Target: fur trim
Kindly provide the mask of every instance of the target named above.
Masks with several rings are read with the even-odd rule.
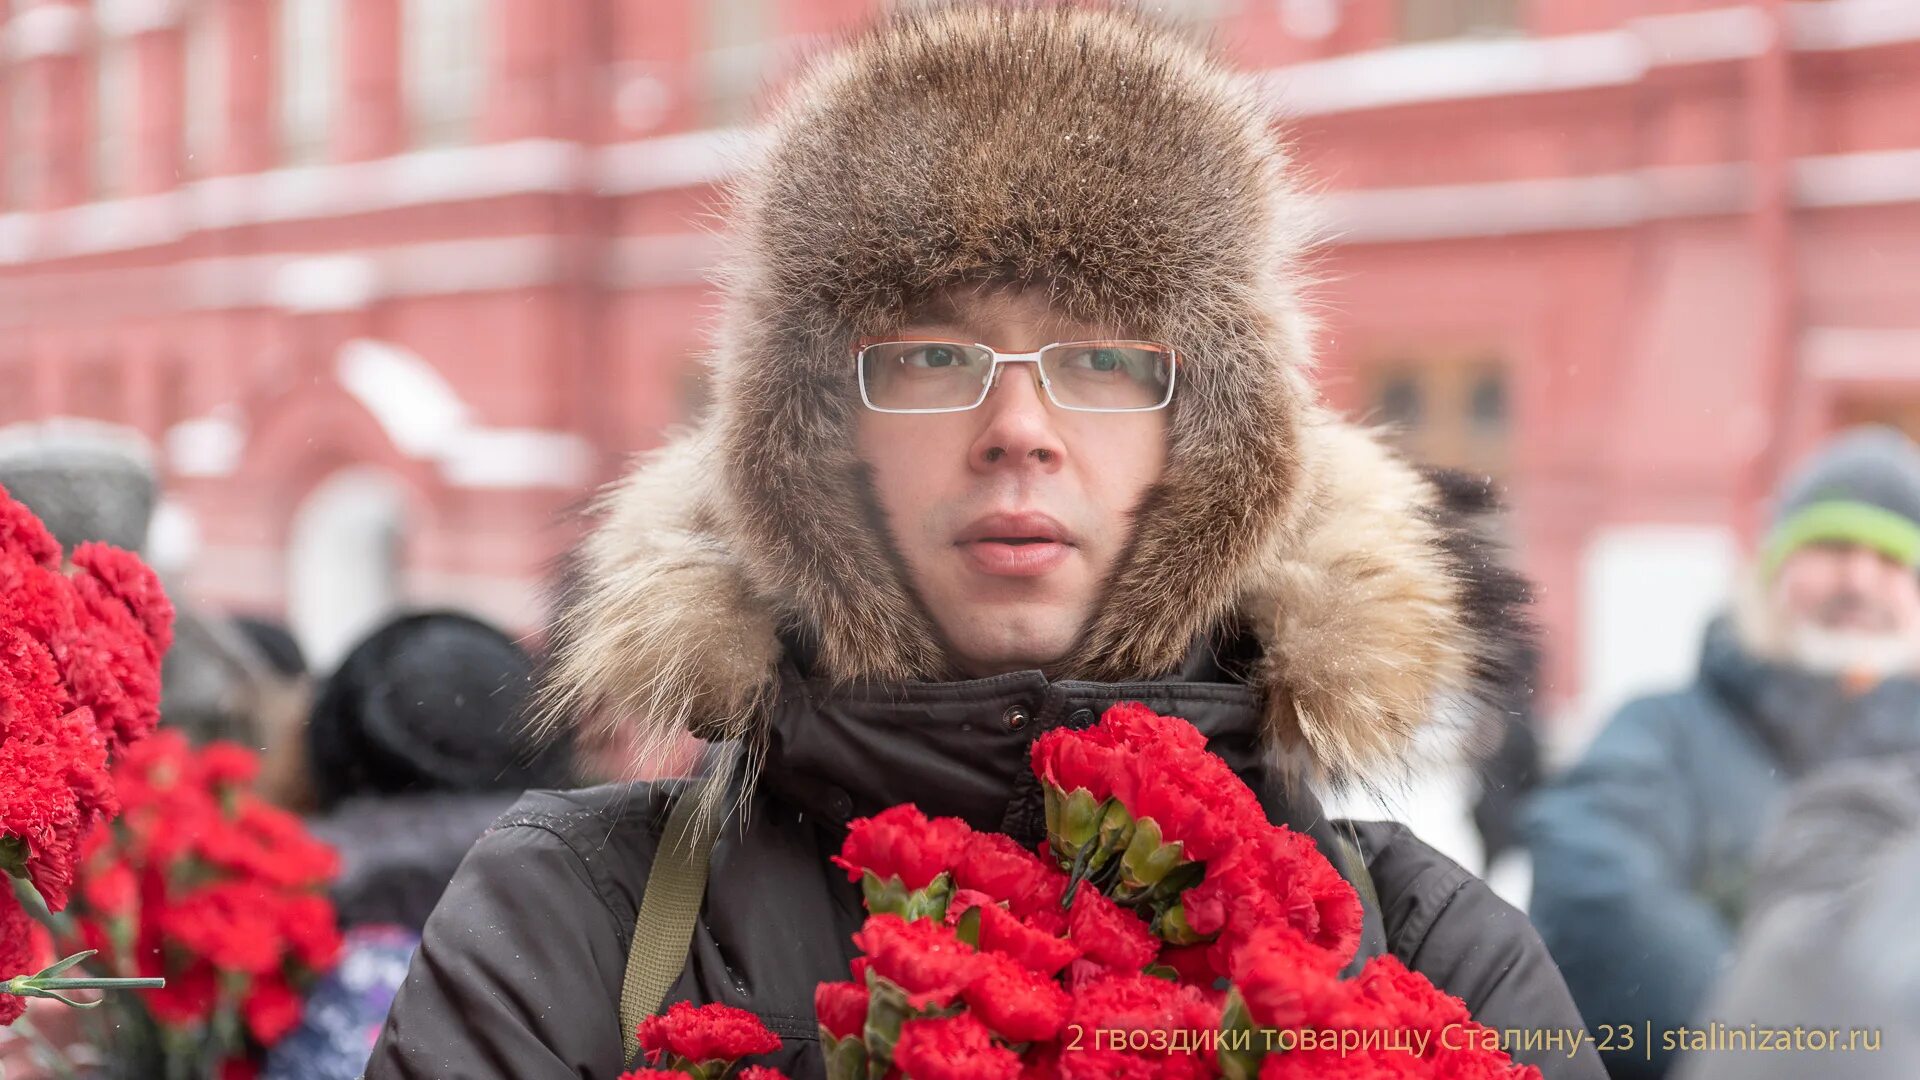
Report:
[[[801,624],[818,643],[817,671],[845,680],[939,679],[952,676],[932,622],[910,586],[853,451],[858,396],[849,343],[899,325],[914,304],[945,288],[979,282],[1042,287],[1069,314],[1175,343],[1187,358],[1169,421],[1168,467],[1134,514],[1133,535],[1080,639],[1053,674],[1108,682],[1155,676],[1178,667],[1195,637],[1236,616],[1260,630],[1275,750],[1304,745],[1329,773],[1359,773],[1396,757],[1441,698],[1500,678],[1512,598],[1473,534],[1470,492],[1420,474],[1363,432],[1322,414],[1308,380],[1310,327],[1299,297],[1298,263],[1310,229],[1258,94],[1202,49],[1136,15],[1001,3],[904,15],[814,65],[774,121],[768,150],[736,187],[715,361],[716,411],[707,428],[660,453],[601,500],[602,522],[581,553],[580,582],[558,621],[548,716],[583,710],[633,718],[660,739],[684,729],[742,735],[777,678],[779,627]]]
[[[1372,433],[1319,414],[1303,431],[1312,477],[1299,527],[1271,534],[1248,572],[1235,581],[1231,614],[1253,629],[1263,648],[1256,675],[1267,696],[1267,731],[1276,756],[1308,762],[1321,778],[1370,782],[1389,780],[1403,770],[1416,733],[1451,698],[1497,713],[1515,708],[1529,636],[1526,583],[1502,564],[1483,530],[1483,516],[1494,508],[1486,486],[1452,474],[1423,474],[1388,451]],[[754,560],[723,536],[724,518],[714,513],[721,461],[708,438],[700,433],[658,452],[601,498],[600,523],[580,552],[577,580],[557,620],[546,715],[598,717],[602,724],[633,725],[644,748],[663,747],[689,730],[710,739],[751,735],[757,710],[776,690],[781,653],[775,602],[755,588]]]

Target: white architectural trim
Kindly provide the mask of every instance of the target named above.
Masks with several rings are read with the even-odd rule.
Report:
[[[1590,176],[1332,192],[1322,197],[1323,218],[1328,222],[1330,240],[1337,244],[1404,242],[1627,227],[1651,220],[1741,212],[1748,200],[1748,167],[1742,164],[1689,167],[1664,167]]]
[[[1920,5],[1907,0],[1798,0],[1787,9],[1795,49],[1815,51],[1850,50],[1920,40]]]
[[[4,25],[6,54],[14,61],[26,61],[42,57],[70,55],[79,51],[86,39],[88,27],[85,10],[78,5],[63,3],[41,3],[18,12]]]
[[[604,195],[628,195],[706,185],[720,182],[748,165],[765,149],[765,133],[749,129],[728,128],[673,134],[606,146],[599,151],[594,172],[595,190]]]
[[[1300,117],[1418,104],[1629,85],[1659,67],[1744,60],[1761,54],[1770,42],[1772,27],[1762,7],[1751,4],[1630,20],[1618,29],[1551,37],[1471,38],[1391,47],[1277,68],[1262,75],[1273,106],[1284,115]],[[1908,0],[1796,0],[1788,5],[1788,32],[1795,51],[1836,51],[1920,41],[1920,5]]]
[[[1802,335],[1802,353],[1808,374],[1817,379],[1837,381],[1864,381],[1895,380],[1920,382],[1920,329],[1815,326],[1807,328]]]
[[[1920,148],[1802,157],[1793,166],[1796,204],[1807,207],[1838,207],[1879,205],[1920,201]]]
[[[458,433],[436,457],[443,477],[453,486],[474,489],[576,488],[590,480],[594,455],[591,447],[584,439],[571,433],[538,429],[470,427]]]
[[[130,36],[169,28],[178,24],[182,13],[182,0],[93,0],[96,21],[101,31],[110,36]]]
[[[1615,31],[1545,38],[1464,39],[1399,46],[1282,67],[1261,75],[1271,106],[1284,117],[1306,117],[1443,101],[1628,85],[1642,78],[1648,66],[1647,50],[1629,33]]]
[[[620,237],[608,242],[601,278],[608,287],[626,290],[665,286],[696,285],[707,282],[725,250],[725,236],[705,231],[657,235]]]

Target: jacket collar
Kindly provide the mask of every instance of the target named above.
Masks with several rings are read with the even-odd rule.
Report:
[[[1031,744],[1046,730],[1090,727],[1110,705],[1131,700],[1189,720],[1208,738],[1208,746],[1255,790],[1270,820],[1311,838],[1334,866],[1360,889],[1364,908],[1362,942],[1348,974],[1385,949],[1384,923],[1355,848],[1343,843],[1308,786],[1291,781],[1298,768],[1275,755],[1262,735],[1262,694],[1239,677],[1249,638],[1232,632],[1194,641],[1180,667],[1158,678],[1118,683],[1052,679],[1033,669],[965,681],[846,685],[809,675],[803,666],[809,650],[789,638],[780,694],[768,726],[757,790],[817,825],[824,854],[839,850],[849,821],[909,801],[931,816],[957,816],[976,829],[1006,833],[1029,850],[1045,840],[1043,797],[1029,764]],[[857,896],[848,896],[848,912],[858,911]]]
[[[1836,679],[1760,655],[1752,643],[1753,631],[1740,626],[1740,616],[1720,616],[1709,625],[1701,650],[1700,679],[1763,742],[1790,772],[1800,773],[1822,761],[1841,756],[1910,752],[1920,748],[1920,682],[1910,677],[1889,677],[1863,693],[1847,694]]]
[[[1139,700],[1164,713],[1185,717],[1209,738],[1209,747],[1241,774],[1259,780],[1271,765],[1261,738],[1261,694],[1233,675],[1235,640],[1196,638],[1180,668],[1153,679],[1116,683],[1050,678],[1038,669],[949,682],[841,683],[808,674],[805,648],[789,646],[780,692],[767,727],[760,781],[804,812],[835,825],[909,801],[931,815],[958,816],[980,830],[1005,831],[1029,845],[1040,838],[1039,789],[1029,767],[1030,746],[1046,730],[1090,727],[1111,704]]]

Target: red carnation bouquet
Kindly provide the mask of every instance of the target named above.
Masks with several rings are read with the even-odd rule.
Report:
[[[118,976],[165,978],[165,989],[110,998],[112,1057],[143,1075],[241,1075],[299,1021],[306,986],[332,966],[340,945],[334,910],[322,891],[339,870],[335,852],[309,835],[298,818],[261,800],[251,789],[259,761],[252,751],[226,742],[193,749],[178,731],[161,730],[128,752],[114,772],[124,812],[96,829],[84,842],[68,940],[99,954],[94,964]]]
[[[161,658],[171,642],[173,611],[152,571],[128,552],[97,544],[80,544],[64,562],[60,546],[35,517],[0,488],[0,777],[0,868],[7,876],[0,889],[0,1025],[19,1019],[30,996],[100,1007],[85,1038],[128,1076],[245,1076],[257,1050],[278,1040],[300,1017],[302,984],[331,964],[338,944],[333,911],[320,890],[336,871],[336,858],[292,817],[262,802],[248,791],[257,763],[252,751],[226,744],[193,751],[177,732],[152,733],[158,718]],[[102,1001],[76,1001],[73,991],[154,987],[151,995],[111,994]],[[54,943],[82,950],[48,965]]]
[[[671,1006],[666,1014],[647,1018],[637,1028],[641,1056],[651,1065],[623,1073],[617,1080],[642,1080],[691,1077],[706,1080],[787,1080],[783,1072],[763,1066],[750,1066],[735,1071],[738,1060],[749,1055],[769,1053],[779,1048],[782,1041],[749,1011],[719,1004],[696,1006],[682,1001]]]
[[[1358,895],[1306,837],[1269,823],[1256,797],[1186,721],[1123,704],[1086,731],[1052,731],[1036,742],[1031,760],[1045,792],[1048,839],[1037,853],[953,819],[929,819],[909,804],[854,823],[837,863],[862,885],[869,918],[854,940],[861,950],[849,980],[818,986],[816,1008],[829,1077],[941,1080],[1143,1077],[1257,1077],[1530,1078],[1538,1070],[1515,1066],[1461,1003],[1387,955],[1370,959],[1354,978],[1341,977],[1357,951],[1362,917]]]
[[[28,997],[63,997],[68,991],[130,985],[73,972],[84,954],[35,970],[50,958],[37,918],[51,920],[68,905],[82,845],[90,832],[117,813],[119,806],[109,769],[150,733],[158,717],[160,658],[171,642],[173,611],[152,571],[128,552],[99,544],[81,544],[65,564],[60,546],[34,515],[0,488],[0,777],[0,960],[0,1026],[20,1018]]]

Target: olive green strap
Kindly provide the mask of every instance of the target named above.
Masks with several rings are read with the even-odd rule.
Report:
[[[1333,831],[1334,840],[1339,849],[1349,877],[1365,905],[1381,911],[1380,900],[1364,854],[1356,839],[1342,833],[1337,826]]]
[[[631,1063],[638,1050],[637,1029],[642,1020],[655,1014],[686,964],[694,925],[701,909],[711,849],[716,837],[719,812],[699,813],[701,799],[685,791],[673,799],[638,912],[626,964],[620,1008],[624,1061]]]

